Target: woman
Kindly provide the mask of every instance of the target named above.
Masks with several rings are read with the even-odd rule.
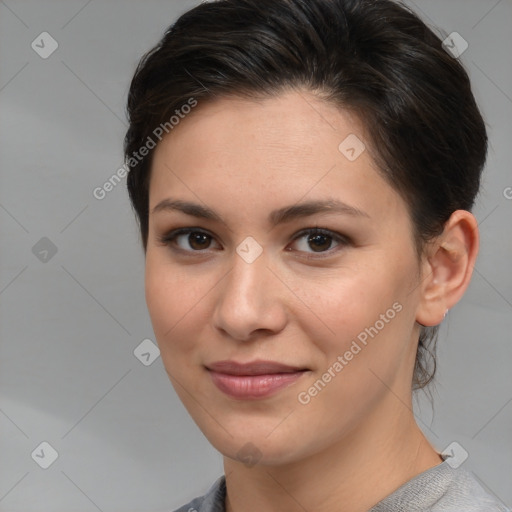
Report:
[[[466,73],[457,60],[443,49],[440,39],[406,8],[388,0],[225,0],[201,5],[184,14],[141,61],[132,82],[128,102],[130,124],[125,141],[129,194],[139,221],[146,260],[146,300],[162,359],[174,388],[199,428],[224,458],[224,472],[207,494],[183,506],[179,511],[349,511],[506,511],[470,474],[431,445],[413,418],[412,391],[425,387],[434,376],[427,357],[445,313],[461,299],[470,281],[479,243],[477,222],[471,213],[487,152],[487,134]]]

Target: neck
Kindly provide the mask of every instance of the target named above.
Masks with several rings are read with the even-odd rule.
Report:
[[[250,467],[228,458],[224,458],[227,491],[226,512],[248,512],[253,510],[303,512],[310,509],[319,512],[335,510],[349,510],[353,512],[365,512],[413,477],[441,463],[442,459],[438,452],[432,447],[414,420],[411,400],[407,405],[391,393],[375,411],[346,436],[329,445],[327,449],[301,460],[281,466],[273,465],[258,465]]]

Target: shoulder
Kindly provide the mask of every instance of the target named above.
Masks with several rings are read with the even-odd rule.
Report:
[[[432,509],[433,512],[460,512],[462,507],[465,512],[512,512],[506,506],[495,497],[485,490],[483,486],[472,473],[462,468],[453,468],[446,466],[447,479],[450,483],[440,501],[439,505],[435,505]]]
[[[505,512],[512,512],[496,498],[487,492],[472,473],[460,467],[453,468],[446,461],[418,475],[403,485],[372,508],[370,512]]]
[[[217,479],[204,496],[197,497],[190,502],[173,511],[175,512],[225,512],[225,506],[224,508],[226,490],[225,479],[224,475]]]

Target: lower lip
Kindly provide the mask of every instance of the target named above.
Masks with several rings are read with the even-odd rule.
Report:
[[[286,373],[259,375],[231,375],[210,371],[213,382],[220,391],[233,398],[242,399],[259,399],[268,397],[274,394],[281,389],[295,382],[303,375],[304,371],[290,373]]]

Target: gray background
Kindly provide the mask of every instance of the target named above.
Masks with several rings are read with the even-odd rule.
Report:
[[[164,511],[173,509],[205,491],[222,472],[221,458],[204,438],[174,394],[159,357],[147,367],[133,353],[146,337],[155,341],[143,296],[144,259],[124,180],[100,201],[92,195],[122,164],[122,141],[126,127],[124,108],[129,81],[140,56],[155,44],[178,15],[196,4],[190,1],[27,1],[4,0],[0,2],[0,222],[2,237],[0,265],[0,511]],[[415,405],[419,424],[439,451],[455,440],[469,453],[465,466],[505,503],[512,506],[512,381],[510,376],[512,317],[511,234],[512,198],[512,143],[511,0],[419,0],[408,2],[432,27],[440,27],[445,35],[457,31],[470,45],[460,58],[470,73],[477,98],[488,126],[491,145],[482,191],[475,212],[481,228],[481,250],[469,290],[462,301],[449,314],[441,332],[434,414],[422,393]],[[51,466],[43,470],[30,455],[45,440],[60,454]],[[49,58],[42,59],[30,45],[45,30],[60,46]],[[48,238],[58,251],[42,254],[48,243]]]

